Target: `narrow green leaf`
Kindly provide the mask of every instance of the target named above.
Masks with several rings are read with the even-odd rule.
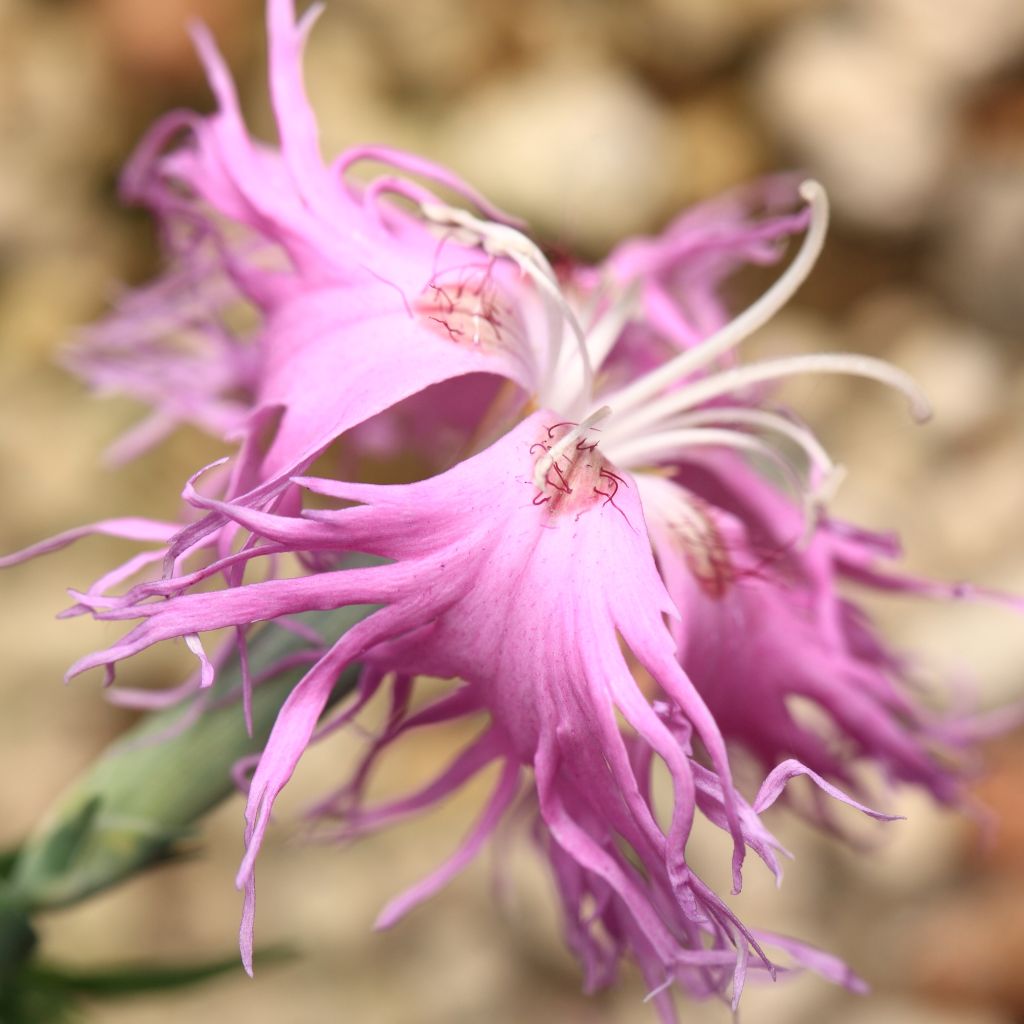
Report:
[[[21,846],[0,851],[0,881],[6,879],[10,874],[14,865],[21,853]]]
[[[35,984],[29,979],[20,979],[17,985],[0,988],[0,1023],[5,1024],[71,1024],[82,1019],[75,996],[67,990],[46,984]]]
[[[36,945],[37,939],[27,914],[23,908],[14,903],[0,901],[0,991],[4,988],[21,968],[22,964],[30,957]]]
[[[225,958],[204,962],[166,966],[143,964],[121,966],[107,969],[82,971],[64,968],[35,966],[29,972],[35,983],[94,998],[114,998],[184,988],[205,982],[225,974],[240,970],[237,952]],[[257,965],[267,966],[296,958],[295,951],[285,947],[277,947],[257,952],[255,959]]]

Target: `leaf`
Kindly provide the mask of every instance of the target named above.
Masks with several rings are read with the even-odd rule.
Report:
[[[19,846],[4,850],[0,850],[0,881],[6,879],[10,874],[14,864],[18,858],[21,852],[21,847]]]
[[[81,996],[107,999],[180,989],[203,983],[228,973],[237,971],[239,966],[238,953],[212,961],[167,966],[163,965],[129,965],[101,970],[78,971],[62,968],[36,966],[30,972],[34,981]],[[256,953],[255,961],[265,966],[294,959],[297,955],[294,950],[284,947],[275,947]]]
[[[2,990],[12,977],[20,970],[23,963],[28,960],[36,946],[37,938],[25,909],[14,902],[8,901],[6,891],[0,894],[0,990]]]
[[[81,1019],[77,1001],[73,994],[65,990],[44,984],[38,985],[32,983],[30,979],[20,979],[17,985],[0,988],[0,1020],[5,1024],[68,1024]]]

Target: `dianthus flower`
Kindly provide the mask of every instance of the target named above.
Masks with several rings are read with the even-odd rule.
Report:
[[[521,229],[444,169],[394,150],[359,148],[325,168],[301,80],[300,51],[309,20],[296,25],[290,0],[269,0],[270,77],[281,147],[259,146],[246,133],[228,75],[207,36],[197,38],[220,108],[210,118],[177,112],[156,127],[127,173],[127,192],[159,214],[179,277],[191,265],[214,266],[203,324],[236,299],[255,307],[258,326],[244,343],[217,321],[214,335],[242,352],[223,379],[225,393],[245,384],[247,411],[232,423],[210,413],[223,399],[220,377],[193,403],[137,385],[167,423],[196,416],[241,440],[229,477],[212,498],[193,479],[184,495],[203,517],[181,530],[130,519],[98,527],[167,546],[165,577],[110,592],[160,551],[143,554],[76,597],[99,619],[141,621],[120,641],[75,663],[69,674],[116,663],[158,642],[182,636],[203,660],[202,684],[213,679],[198,634],[360,603],[380,608],[332,643],[288,697],[248,787],[242,956],[251,967],[255,861],[275,800],[316,732],[340,672],[355,660],[365,665],[358,696],[320,731],[348,722],[378,692],[391,693],[389,722],[350,781],[319,808],[349,836],[424,810],[497,761],[497,783],[478,821],[449,862],[383,910],[384,927],[444,885],[470,860],[519,798],[536,804],[538,841],[550,861],[562,904],[567,940],[582,962],[588,990],[610,984],[624,954],[639,962],[663,1021],[675,1020],[672,988],[738,1000],[748,969],[776,970],[761,946],[773,945],[835,981],[860,984],[838,961],[789,939],[749,930],[687,864],[687,842],[697,813],[732,836],[734,891],[749,848],[776,873],[778,845],[759,818],[794,775],[808,775],[821,792],[883,818],[860,803],[857,762],[877,764],[889,779],[923,784],[942,800],[956,800],[959,776],[944,756],[962,737],[913,701],[903,665],[838,589],[839,582],[955,596],[958,591],[903,578],[884,567],[897,552],[888,540],[830,520],[822,510],[837,471],[810,429],[766,400],[770,383],[798,373],[854,373],[902,390],[920,420],[928,406],[907,375],[879,360],[848,354],[801,355],[741,366],[738,346],[781,308],[810,271],[826,235],[827,203],[821,186],[780,178],[682,217],[658,238],[627,241],[599,267],[553,266]],[[376,758],[407,731],[472,715],[485,725],[440,775],[405,798],[367,808],[363,788]],[[387,486],[308,475],[309,467],[337,440],[428,447],[432,432],[455,427],[465,451],[446,468],[438,456],[425,479]],[[739,317],[729,320],[718,286],[741,263],[776,261],[787,238],[805,230],[801,249],[774,285]],[[751,800],[734,784],[727,741],[746,747],[767,775]],[[302,575],[244,583],[246,566],[296,554]],[[650,778],[661,761],[673,785],[667,826],[656,815]],[[462,680],[444,695],[418,707],[412,700],[418,675]],[[813,702],[829,724],[813,728],[792,716],[792,697]],[[356,184],[349,170],[366,159],[389,166],[384,176]],[[498,382],[449,393],[436,386],[479,375]],[[195,293],[166,289],[171,324]],[[378,556],[384,564],[346,568],[353,552]],[[185,557],[209,549],[212,561],[186,572]],[[125,338],[143,301],[117,322]],[[340,507],[303,508],[307,494]],[[132,388],[128,352],[119,379]],[[222,590],[194,590],[222,576]]]

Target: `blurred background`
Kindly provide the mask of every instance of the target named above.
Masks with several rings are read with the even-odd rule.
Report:
[[[901,531],[912,571],[1024,591],[1024,348],[1024,4],[1015,0],[331,0],[310,45],[307,72],[328,156],[351,142],[381,141],[419,151],[450,165],[555,246],[596,258],[625,233],[655,231],[681,207],[766,171],[800,166],[821,179],[831,192],[836,218],[824,258],[794,304],[754,342],[763,352],[846,348],[883,355],[915,374],[935,401],[937,419],[922,431],[891,396],[831,380],[800,384],[790,396],[850,471],[835,508],[865,525]],[[0,550],[7,551],[69,526],[119,513],[173,516],[184,477],[219,453],[211,441],[186,430],[132,466],[104,469],[100,454],[141,412],[125,400],[93,401],[53,360],[76,327],[99,315],[121,286],[143,280],[158,264],[147,219],[116,204],[116,173],[147,122],[172,105],[210,105],[183,26],[194,15],[209,21],[235,69],[254,125],[267,129],[261,0],[0,0]],[[297,942],[303,958],[248,978],[238,974],[175,997],[92,1007],[90,1019],[107,1024],[175,1019],[420,1024],[651,1021],[637,978],[590,1001],[580,996],[578,970],[562,947],[547,881],[524,843],[512,844],[511,887],[496,901],[488,857],[391,933],[369,931],[384,901],[444,858],[470,819],[473,791],[430,818],[341,849],[296,845],[289,820],[346,771],[360,740],[352,734],[310,755],[288,791],[260,864],[259,940]],[[1024,1019],[1024,742],[1011,736],[992,744],[977,791],[1000,825],[987,844],[972,823],[938,812],[914,792],[899,792],[888,805],[910,819],[868,831],[866,848],[850,853],[779,814],[769,821],[797,856],[780,893],[751,864],[747,892],[734,902],[747,922],[801,935],[843,955],[876,989],[866,1001],[807,977],[747,991],[744,1018],[758,1023],[1007,1024]],[[97,539],[6,574],[0,582],[0,848],[16,843],[69,780],[131,719],[102,701],[98,678],[59,683],[76,655],[114,638],[115,629],[81,621],[54,624],[66,587],[90,582],[127,549]],[[240,798],[209,818],[201,855],[42,922],[44,952],[82,967],[150,956],[173,960],[231,952],[240,904],[231,882],[241,849]],[[969,680],[989,707],[1024,694],[1024,623],[1001,609],[890,601],[872,607],[894,644],[958,686]],[[450,739],[440,732],[388,761],[379,791],[402,789],[445,755]],[[188,660],[172,649],[146,660],[127,681],[181,676]],[[694,1006],[687,1021],[728,1021],[725,1006]]]

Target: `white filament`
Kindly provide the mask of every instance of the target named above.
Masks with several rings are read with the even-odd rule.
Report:
[[[823,186],[809,179],[800,186],[800,195],[809,205],[810,222],[796,257],[770,288],[745,311],[707,338],[627,385],[601,398],[602,406],[585,417],[535,462],[533,481],[543,491],[550,471],[596,424],[614,412],[601,437],[602,452],[619,466],[636,469],[677,458],[685,448],[717,446],[768,458],[781,469],[803,505],[806,532],[813,530],[817,503],[828,498],[842,474],[811,430],[777,412],[735,404],[707,407],[707,403],[769,381],[801,374],[842,374],[874,379],[904,394],[916,420],[923,421],[932,414],[925,395],[909,375],[885,361],[864,355],[841,353],[798,355],[717,370],[713,365],[773,318],[806,280],[823,249],[830,208]],[[631,282],[598,314],[608,295],[596,288],[579,312],[587,325],[586,332],[543,252],[529,239],[511,226],[484,221],[463,210],[427,202],[421,206],[425,219],[459,231],[490,255],[509,259],[537,286],[547,322],[546,364],[537,381],[536,402],[575,419],[594,401],[594,370],[602,366],[636,310],[641,283]],[[809,482],[775,442],[784,437],[807,459]],[[576,344],[567,348],[562,341],[567,328]]]
[[[667,394],[625,417],[617,417],[612,428],[616,435],[634,436],[640,429],[714,399],[760,383],[798,374],[817,373],[859,376],[879,381],[902,393],[908,401],[913,417],[920,423],[931,417],[931,408],[926,396],[910,375],[884,360],[858,354],[838,353],[824,353],[792,356],[731,369],[703,378]]]
[[[718,428],[692,428],[666,431],[662,433],[643,437],[615,449],[615,463],[625,469],[678,456],[680,449],[696,447],[724,447],[763,456],[779,466],[799,496],[803,496],[804,489],[801,485],[799,474],[777,449],[760,439],[740,431]]]
[[[669,430],[636,438],[631,441],[612,446],[604,446],[607,454],[615,464],[624,468],[633,468],[676,456],[681,448],[719,446],[752,452],[764,455],[775,451],[763,441],[743,432],[722,428],[704,427],[698,428]]]
[[[579,311],[580,318],[586,323],[585,342],[591,367],[600,368],[635,312],[639,291],[637,286],[631,285],[612,297],[604,311],[598,314],[597,310],[604,296],[595,295],[585,308]],[[577,350],[563,347],[557,372],[544,391],[538,395],[538,403],[559,410],[571,418],[582,415],[591,404],[591,386],[574,365],[578,357]]]
[[[811,221],[800,250],[794,260],[768,291],[742,313],[708,338],[630,385],[607,397],[607,401],[620,414],[636,408],[665,388],[695,372],[737,346],[776,315],[788,302],[808,276],[821,252],[827,231],[829,215],[827,196],[822,186],[817,181],[809,180],[800,185],[800,194],[810,205]]]
[[[813,490],[814,495],[831,497],[842,476],[842,469],[834,463],[827,451],[810,429],[776,412],[739,406],[724,406],[708,408],[688,413],[663,424],[663,430],[712,426],[735,426],[748,427],[758,431],[780,435],[792,441],[805,455],[817,478]],[[606,444],[606,449],[614,447]]]
[[[568,327],[576,343],[584,389],[589,396],[593,385],[593,373],[584,333],[561,289],[554,271],[546,257],[536,244],[521,232],[507,225],[481,219],[464,210],[439,203],[421,203],[420,208],[424,217],[433,223],[461,229],[489,255],[511,259],[539,289],[548,319],[548,339],[547,366],[540,376],[538,391],[542,393],[546,382],[557,380],[564,325]]]
[[[714,425],[738,425],[779,434],[794,442],[805,454],[811,464],[824,476],[835,471],[836,467],[827,451],[810,429],[789,419],[780,413],[740,406],[725,406],[705,409],[685,414],[666,426],[684,427]]]

